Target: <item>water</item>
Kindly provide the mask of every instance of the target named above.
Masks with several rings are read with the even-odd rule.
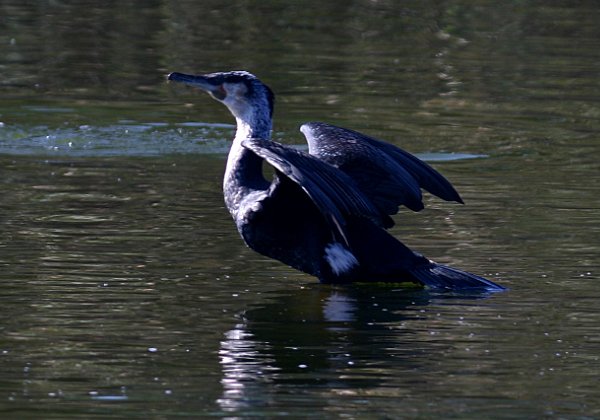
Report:
[[[0,414],[6,418],[256,416],[426,418],[594,418],[599,416],[600,332],[598,256],[600,94],[599,12],[595,3],[483,2],[295,2],[117,2],[113,4],[5,1],[0,6],[0,300]],[[271,85],[277,94],[275,139],[299,146],[303,141],[297,127],[304,121],[323,120],[381,137],[427,159],[453,182],[467,203],[464,207],[426,197],[427,209],[417,215],[402,211],[394,234],[429,257],[481,274],[511,288],[492,297],[455,295],[377,286],[331,287],[256,254],[243,246],[223,205],[220,183],[233,122],[226,110],[203,95],[163,81],[169,71],[213,71],[244,68],[254,72]]]

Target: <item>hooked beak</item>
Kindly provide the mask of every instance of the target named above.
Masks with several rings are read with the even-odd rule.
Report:
[[[172,81],[179,82],[195,87],[199,88],[211,94],[218,99],[223,99],[224,95],[222,84],[218,83],[206,76],[200,75],[190,75],[176,72],[172,72],[167,76],[167,80]]]

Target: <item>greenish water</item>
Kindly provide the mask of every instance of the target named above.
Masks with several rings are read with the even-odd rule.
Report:
[[[600,96],[600,10],[595,2],[405,2],[377,1],[103,2],[4,1],[0,6],[0,413],[3,418],[157,418],[207,416],[238,418],[279,416],[345,418],[593,418],[600,416],[599,216]],[[482,274],[511,289],[491,297],[448,295],[389,287],[331,287],[256,254],[244,247],[223,204],[220,185],[233,122],[226,110],[204,95],[164,82],[168,71],[200,72],[246,68],[260,76],[277,94],[274,138],[289,144],[301,145],[300,123],[320,119],[388,140],[427,159],[453,182],[467,203],[462,207],[426,197],[427,209],[418,214],[400,213],[394,233],[411,247],[436,260]]]

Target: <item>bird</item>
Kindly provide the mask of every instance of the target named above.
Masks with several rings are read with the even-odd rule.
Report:
[[[203,74],[169,73],[166,79],[201,89],[228,108],[236,121],[236,132],[228,155],[223,181],[224,201],[246,245],[255,251],[315,277],[322,283],[339,284],[362,283],[409,283],[428,289],[450,291],[478,290],[493,292],[506,288],[480,276],[435,262],[410,249],[388,231],[395,223],[392,218],[402,206],[414,211],[423,209],[422,189],[444,200],[464,203],[458,193],[447,179],[425,162],[396,146],[353,130],[322,122],[306,122],[300,128],[308,144],[308,152],[271,140],[275,96],[272,90],[255,75],[247,71],[225,71]],[[272,180],[265,177],[263,169],[265,163],[273,168]]]

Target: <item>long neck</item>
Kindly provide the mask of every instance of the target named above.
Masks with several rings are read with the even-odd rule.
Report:
[[[261,115],[257,116],[253,115],[244,115],[240,117],[236,117],[236,124],[237,124],[234,142],[236,141],[240,142],[245,139],[254,138],[259,138],[269,140],[271,136],[272,122],[270,115]]]
[[[244,197],[254,191],[268,189],[269,183],[264,178],[262,174],[262,159],[242,146],[243,140],[253,138],[260,138],[266,140],[270,140],[272,123],[270,116],[263,118],[244,118],[236,117],[237,125],[235,137],[228,156],[223,185],[226,205],[232,214],[236,213]]]

